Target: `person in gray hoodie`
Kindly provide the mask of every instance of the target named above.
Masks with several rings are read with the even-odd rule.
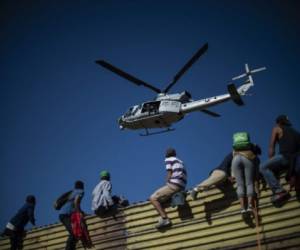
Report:
[[[111,209],[114,205],[114,203],[112,195],[111,196],[112,186],[110,180],[110,174],[108,171],[104,170],[100,172],[100,177],[101,181],[97,184],[92,193],[92,209],[96,215],[102,215]]]

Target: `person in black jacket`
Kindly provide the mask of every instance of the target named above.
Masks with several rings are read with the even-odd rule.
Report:
[[[17,213],[7,224],[4,232],[3,235],[8,236],[10,239],[11,246],[11,250],[19,250],[23,248],[23,237],[25,232],[24,229],[28,222],[31,222],[32,225],[35,225],[35,221],[34,212],[36,201],[35,196],[29,194],[26,198],[26,202],[23,206]]]

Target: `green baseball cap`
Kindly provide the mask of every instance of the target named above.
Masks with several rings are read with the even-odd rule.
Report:
[[[100,177],[109,177],[110,175],[110,173],[108,171],[104,170],[100,172]]]

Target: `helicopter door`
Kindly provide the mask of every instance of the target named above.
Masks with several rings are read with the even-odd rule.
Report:
[[[162,112],[179,113],[180,111],[181,103],[177,101],[169,100],[165,100],[161,101],[161,104],[159,110],[161,112]]]
[[[152,115],[157,114],[159,111],[160,101],[156,101],[152,102],[148,102],[143,104],[141,113]]]

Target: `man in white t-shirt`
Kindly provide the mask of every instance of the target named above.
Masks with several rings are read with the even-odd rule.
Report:
[[[167,174],[166,181],[166,185],[160,188],[153,193],[150,198],[150,201],[157,211],[159,213],[160,217],[156,228],[159,228],[171,225],[171,222],[168,217],[164,209],[161,204],[161,203],[166,201],[170,199],[173,194],[185,189],[187,178],[186,170],[182,161],[176,157],[176,152],[174,148],[169,148],[166,152],[166,159],[165,159]]]

